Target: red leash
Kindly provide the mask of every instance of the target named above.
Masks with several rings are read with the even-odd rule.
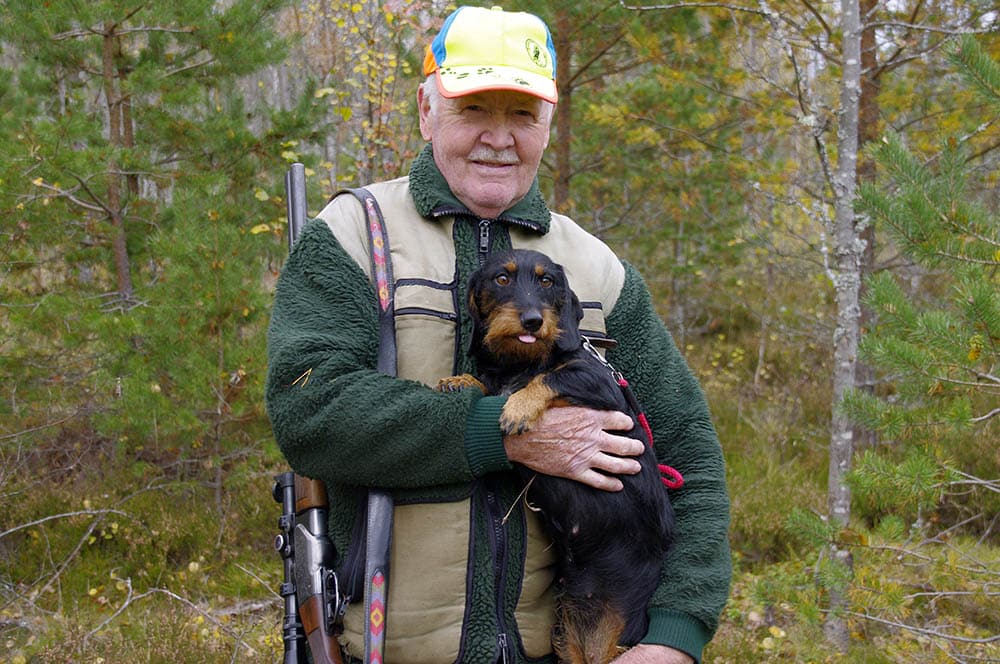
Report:
[[[647,435],[651,449],[653,445],[653,436],[652,431],[644,412],[642,412],[627,380],[619,373],[617,379],[618,383],[630,404],[638,414],[637,418],[640,424]],[[667,487],[671,489],[678,489],[682,487],[684,483],[683,477],[679,471],[669,465],[663,464],[658,464],[658,468],[661,474],[661,482]]]
[[[604,364],[611,372],[613,377],[621,388],[624,395],[631,408],[637,415],[637,419],[647,436],[650,448],[653,448],[653,435],[650,425],[629,384],[621,372],[616,369],[602,356],[598,352],[585,336],[582,344]],[[667,464],[658,464],[658,469],[661,474],[661,481],[668,489],[680,489],[684,484],[684,479],[680,472]]]

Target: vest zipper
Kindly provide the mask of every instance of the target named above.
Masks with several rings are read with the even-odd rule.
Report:
[[[498,660],[498,664],[508,664],[510,660],[508,656],[508,637],[506,633],[501,632],[498,636],[499,650],[500,648],[500,655]]]
[[[504,616],[505,584],[505,576],[507,556],[507,536],[503,520],[503,511],[499,504],[497,492],[489,486],[486,491],[489,518],[491,522],[493,537],[495,597],[496,601],[499,657],[497,662],[505,664],[509,661],[509,645]]]
[[[491,220],[482,218],[479,222],[479,231],[478,260],[480,267],[484,264],[489,254],[491,239]]]

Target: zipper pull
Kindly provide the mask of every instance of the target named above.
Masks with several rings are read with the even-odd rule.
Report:
[[[490,242],[490,220],[484,219],[479,221],[479,250],[482,255],[488,254]]]
[[[508,637],[505,632],[498,635],[498,641],[500,652],[500,656],[498,660],[498,664],[508,664],[510,660],[508,656]]]

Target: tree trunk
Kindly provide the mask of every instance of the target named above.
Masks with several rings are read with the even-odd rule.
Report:
[[[131,95],[127,94],[120,97],[121,115],[121,134],[124,147],[131,150],[135,147],[134,126],[132,115]],[[121,48],[121,40],[117,42],[117,54],[119,61],[117,68],[119,82],[125,79],[128,74]],[[139,195],[139,179],[136,173],[132,172],[125,176],[129,193],[134,197]]]
[[[875,29],[870,18],[877,7],[877,0],[860,0],[861,21],[864,25],[861,35],[861,93],[859,105],[859,150],[863,152],[865,146],[879,137],[879,110],[877,77],[878,62]],[[874,226],[869,223],[861,232],[860,238],[865,242],[861,265],[862,281],[859,299],[864,300],[866,292],[866,278],[873,272],[875,259],[875,239]],[[874,369],[866,363],[858,361],[854,386],[859,390],[873,392],[875,382]],[[877,436],[875,432],[858,424],[854,430],[854,447],[869,447],[877,444]],[[862,156],[858,161],[858,182],[874,182],[876,175],[875,160]],[[874,313],[862,305],[860,313],[862,334],[871,328],[874,322]]]
[[[559,100],[555,112],[556,135],[553,201],[553,209],[562,213],[568,213],[571,168],[572,87],[570,80],[572,54],[571,29],[568,13],[565,9],[556,9],[555,28],[553,35],[553,43],[556,51],[557,67],[556,80],[559,85]]]
[[[130,273],[130,261],[127,248],[127,239],[121,197],[121,167],[114,153],[108,162],[107,175],[107,193],[106,208],[113,230],[112,241],[120,305],[126,309],[133,300],[133,288]],[[103,35],[102,72],[109,122],[109,142],[114,149],[123,146],[122,130],[121,102],[116,83],[115,55],[118,37],[115,24],[107,21]]]
[[[837,322],[834,334],[834,365],[833,410],[829,459],[828,507],[831,524],[840,528],[847,527],[850,518],[851,498],[845,475],[850,471],[853,451],[853,428],[850,419],[842,412],[840,407],[846,392],[854,386],[860,325],[859,295],[861,280],[861,259],[864,249],[855,221],[854,204],[857,188],[859,110],[861,91],[861,30],[859,0],[841,0],[842,32],[843,36],[842,55],[841,105],[838,132],[838,161],[833,183],[834,195],[835,250],[837,265],[835,284],[837,308]],[[830,593],[830,606],[824,630],[828,639],[843,652],[847,650],[849,636],[842,611],[847,607],[846,584],[841,581],[851,577],[851,551],[834,541],[828,551],[835,568]]]

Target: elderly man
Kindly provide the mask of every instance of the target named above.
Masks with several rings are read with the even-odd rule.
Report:
[[[352,195],[337,196],[304,230],[279,279],[269,335],[268,411],[279,446],[296,472],[325,481],[331,498],[330,532],[342,559],[355,560],[367,488],[380,487],[394,497],[385,662],[404,663],[555,661],[550,637],[555,615],[553,553],[534,513],[524,508],[514,463],[612,492],[622,488],[618,476],[637,472],[642,443],[614,432],[633,427],[628,415],[573,407],[551,408],[527,434],[502,436],[497,420],[506,397],[482,395],[477,389],[445,394],[431,389],[440,377],[476,371],[467,353],[470,323],[462,300],[470,273],[492,252],[513,247],[541,250],[566,268],[571,286],[585,305],[584,334],[618,341],[606,357],[631,380],[652,424],[658,455],[685,475],[685,487],[672,492],[678,534],[648,608],[649,628],[645,637],[616,662],[696,662],[716,628],[729,588],[728,503],[721,452],[702,393],[657,315],[639,273],[568,218],[547,209],[536,179],[557,98],[554,49],[546,24],[531,14],[463,7],[452,14],[426,52],[425,81],[417,91],[421,133],[428,143],[405,178],[369,185],[384,214],[395,288],[394,315],[398,368],[396,378],[376,372],[379,320],[365,210]],[[356,601],[347,610],[341,642],[350,659],[363,655],[364,612]],[[357,566],[348,561],[340,577],[346,586]]]

